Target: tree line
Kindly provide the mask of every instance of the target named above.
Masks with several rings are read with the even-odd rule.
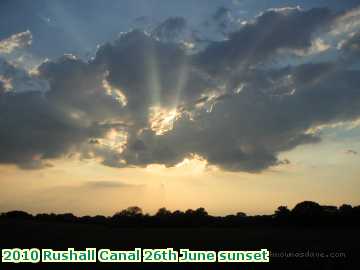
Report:
[[[360,225],[360,206],[352,206],[345,203],[339,207],[335,206],[326,206],[310,201],[305,201],[297,204],[291,211],[287,206],[279,206],[272,215],[261,215],[249,216],[243,212],[225,216],[212,216],[202,207],[194,210],[190,209],[183,211],[178,210],[172,211],[165,208],[160,208],[155,215],[144,214],[141,208],[136,206],[129,207],[116,213],[112,216],[101,216],[103,215],[78,217],[70,213],[60,214],[41,214],[33,215],[23,211],[12,211],[0,214],[0,220],[8,219],[25,221],[28,220],[42,222],[59,222],[74,223],[97,224],[124,227],[230,227],[262,225],[273,226],[292,225],[296,226],[303,225],[324,225],[328,226],[351,225],[355,226]]]

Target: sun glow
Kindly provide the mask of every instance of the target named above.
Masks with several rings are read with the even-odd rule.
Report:
[[[0,81],[3,85],[5,92],[8,92],[12,90],[13,89],[12,80],[1,75],[0,76]]]
[[[152,130],[155,131],[156,135],[162,135],[169,131],[173,129],[173,125],[180,115],[180,111],[179,113],[176,109],[169,110],[164,108],[158,107],[151,107],[150,110],[149,124]]]
[[[102,85],[104,88],[106,92],[106,94],[114,98],[117,102],[123,106],[126,106],[128,102],[127,98],[121,90],[110,85],[106,78],[108,76],[108,72],[106,72],[103,80],[102,81]]]
[[[205,171],[208,165],[208,164],[207,160],[200,156],[196,154],[192,154],[190,157],[186,158],[181,162],[174,166],[177,168],[182,169],[186,169],[186,171],[193,173],[201,173]]]
[[[126,144],[128,137],[127,133],[125,132],[119,131],[113,128],[107,133],[105,138],[98,139],[97,142],[103,147],[108,147],[113,150],[115,150],[120,153],[125,149]]]

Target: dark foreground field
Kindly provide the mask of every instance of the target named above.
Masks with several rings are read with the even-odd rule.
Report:
[[[244,226],[235,228],[121,228],[105,225],[69,223],[63,222],[48,222],[33,220],[0,219],[0,248],[49,248],[63,250],[69,247],[80,249],[88,247],[105,248],[117,250],[129,250],[137,247],[144,248],[163,248],[172,247],[176,249],[183,248],[198,250],[255,250],[267,247],[275,256],[270,257],[271,264],[267,265],[254,264],[248,265],[231,263],[227,264],[215,263],[211,265],[207,264],[144,264],[140,265],[126,264],[107,264],[101,263],[88,265],[82,264],[73,265],[69,264],[55,264],[51,265],[41,264],[32,265],[26,264],[2,264],[2,269],[14,269],[14,267],[24,269],[161,269],[184,269],[334,269],[358,269],[356,259],[360,259],[359,252],[360,233],[357,226],[275,226],[264,225],[258,226]],[[302,258],[289,257],[291,252],[297,252]],[[319,254],[312,258],[306,257],[311,252]],[[304,251],[304,256],[298,253]]]

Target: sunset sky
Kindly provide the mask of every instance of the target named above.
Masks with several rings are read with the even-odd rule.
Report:
[[[162,206],[171,210],[204,207],[211,214],[224,215],[241,211],[250,214],[269,214],[282,204],[291,208],[300,201],[311,200],[327,205],[360,204],[360,1],[356,0],[197,0],[110,0],[106,1],[86,0],[1,0],[0,5],[0,211],[23,210],[33,213],[46,212],[71,212],[77,215],[111,215],[124,208],[135,205],[152,214]]]

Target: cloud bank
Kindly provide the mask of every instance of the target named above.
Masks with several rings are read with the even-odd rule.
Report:
[[[278,159],[279,154],[304,144],[318,143],[322,137],[313,130],[322,125],[355,120],[360,117],[360,72],[358,68],[359,50],[359,33],[350,33],[344,38],[331,59],[319,61],[314,57],[324,50],[312,51],[314,58],[304,63],[286,63],[283,59],[287,57],[299,58],[299,51],[308,52],[319,42],[319,35],[329,34],[340,22],[352,24],[359,18],[348,15],[356,13],[356,9],[340,12],[336,12],[326,8],[316,8],[305,10],[297,7],[272,9],[262,12],[251,21],[237,25],[238,29],[225,36],[224,40],[208,41],[206,47],[195,35],[186,35],[188,24],[184,18],[174,17],[159,24],[152,33],[135,30],[121,34],[117,40],[101,45],[92,59],[88,61],[69,55],[42,63],[35,72],[27,72],[4,61],[0,67],[0,162],[4,164],[15,164],[24,169],[44,168],[51,165],[54,160],[75,155],[82,159],[95,159],[107,166],[118,167],[145,167],[151,164],[173,166],[190,157],[199,156],[206,160],[208,164],[230,171],[260,172],[276,165],[286,165],[291,161]],[[31,40],[31,34],[27,32],[13,35],[0,43],[0,52],[7,53],[17,47],[28,45]],[[184,44],[189,37],[198,50],[189,52]],[[213,20],[229,16],[226,9]]]

